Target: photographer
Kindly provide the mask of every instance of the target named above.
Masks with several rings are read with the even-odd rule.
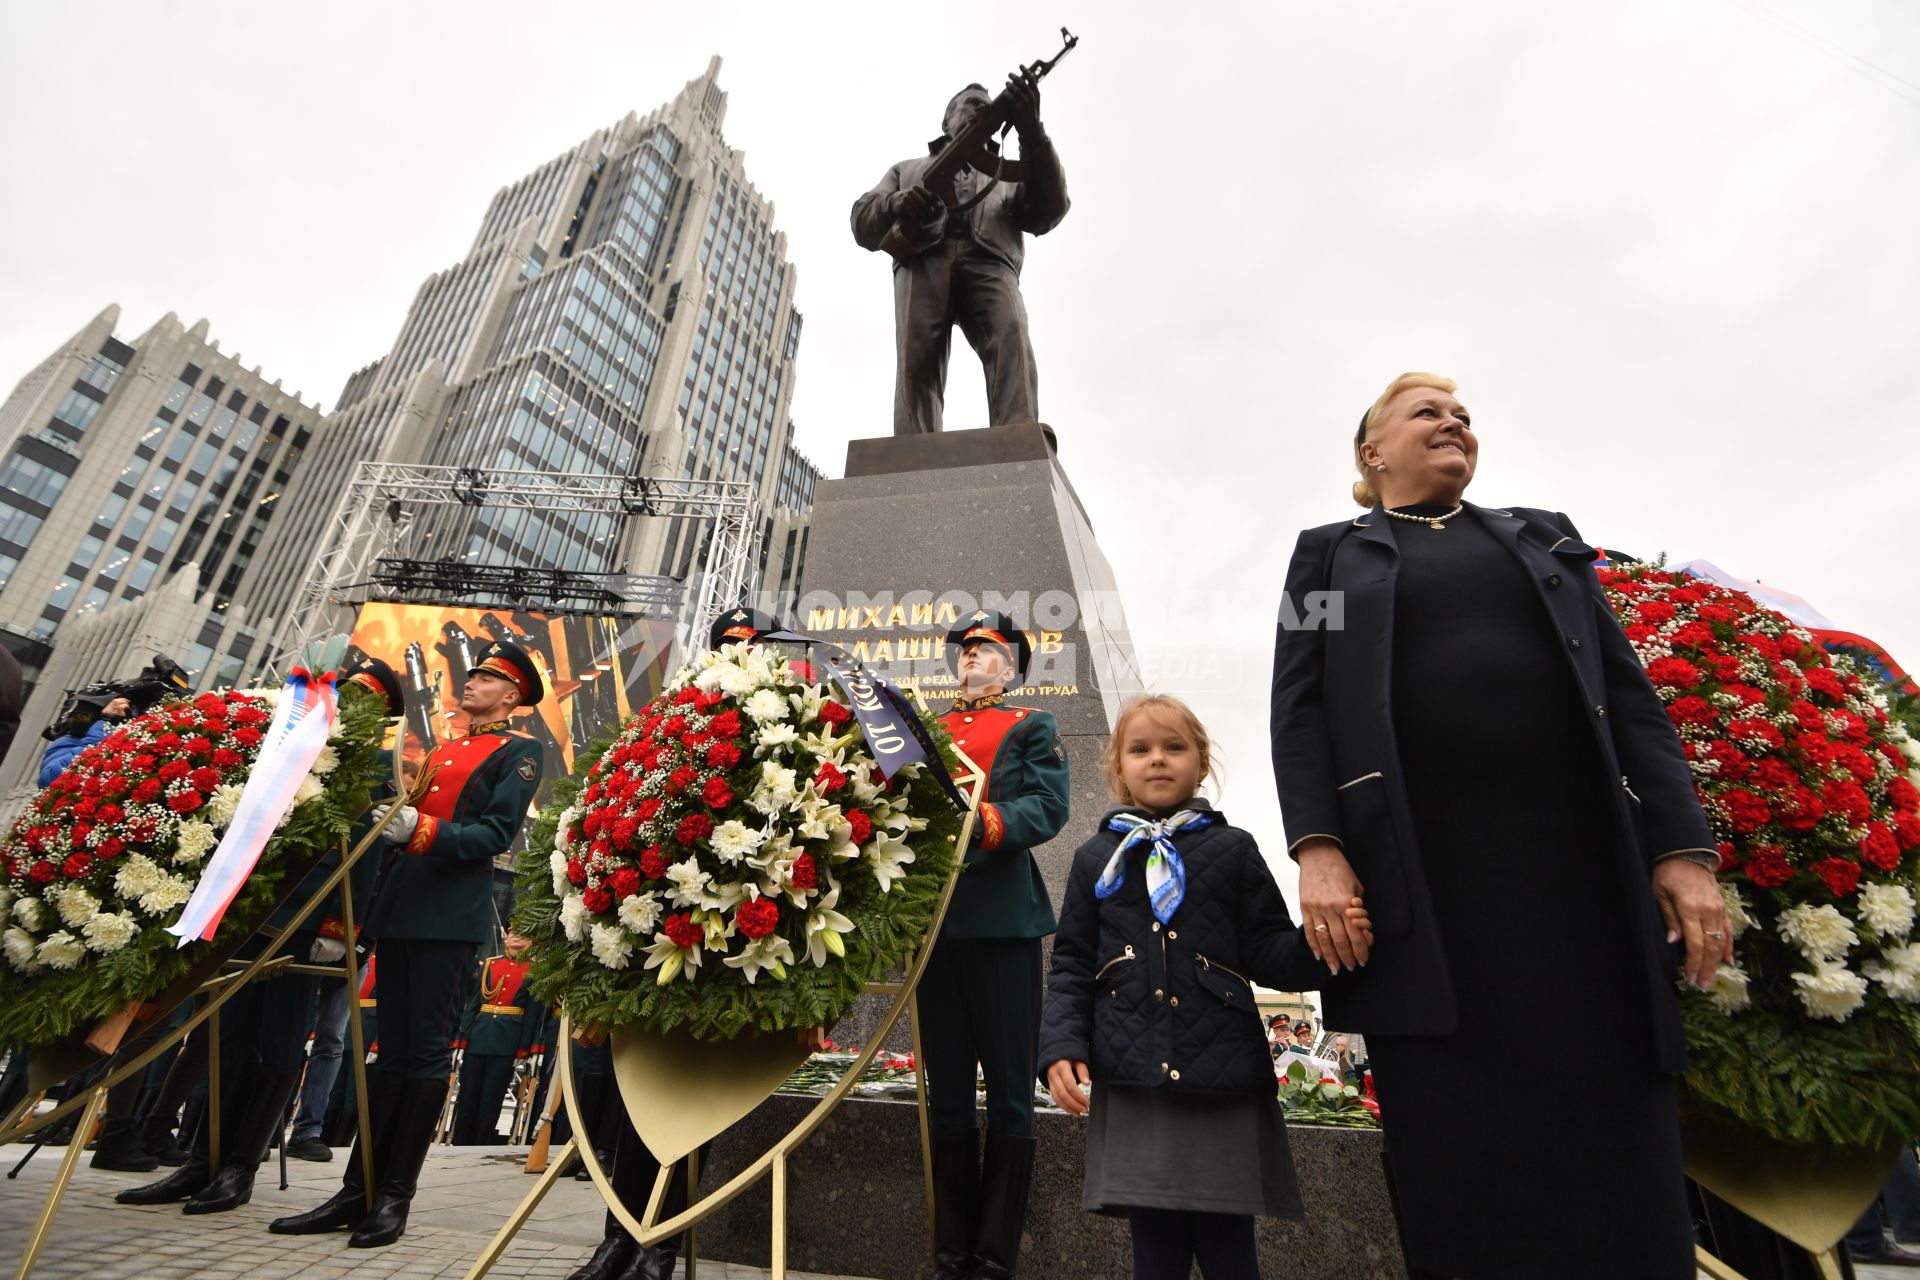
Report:
[[[132,708],[131,700],[125,696],[117,696],[108,701],[90,723],[73,724],[68,718],[69,732],[52,739],[43,754],[37,784],[44,787],[60,775],[78,754],[101,740],[130,715]]]
[[[134,677],[124,680],[90,685],[72,692],[55,722],[41,733],[49,741],[39,769],[38,784],[43,787],[59,776],[79,753],[103,739],[127,718],[141,715],[166,698],[186,693],[192,687],[187,671],[165,655],[155,654],[152,661]]]

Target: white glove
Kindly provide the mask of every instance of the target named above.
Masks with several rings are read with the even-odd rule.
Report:
[[[393,821],[383,832],[382,839],[396,843],[405,844],[411,839],[418,826],[419,816],[418,810],[410,806],[401,806]],[[384,821],[391,806],[379,805],[371,812],[376,826]]]
[[[308,962],[314,964],[333,964],[342,960],[347,952],[344,940],[321,936],[316,937],[308,953]]]

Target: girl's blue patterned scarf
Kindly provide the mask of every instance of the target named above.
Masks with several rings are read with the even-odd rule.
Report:
[[[1184,864],[1172,837],[1180,831],[1197,829],[1214,822],[1211,812],[1184,810],[1158,822],[1136,814],[1118,812],[1108,820],[1107,827],[1123,836],[1096,884],[1095,897],[1104,900],[1119,890],[1124,882],[1127,851],[1141,843],[1151,844],[1146,863],[1146,884],[1153,914],[1163,924],[1169,923],[1185,895],[1186,879]]]

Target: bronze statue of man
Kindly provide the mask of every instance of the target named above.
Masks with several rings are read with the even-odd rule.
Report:
[[[954,179],[952,209],[921,180],[938,155],[992,100],[982,85],[970,84],[947,103],[940,137],[931,142],[928,155],[893,164],[879,184],[852,205],[853,238],[865,249],[878,250],[896,223],[919,229],[913,242],[930,246],[894,262],[897,355],[893,431],[900,436],[941,431],[951,329],[957,324],[983,363],[991,426],[1038,422],[1037,373],[1019,278],[1024,258],[1024,235],[1043,235],[1061,222],[1069,207],[1063,169],[1039,118],[1038,78],[1025,69],[1010,76],[1002,101],[1020,142],[1020,181],[995,181],[994,175],[969,166]]]

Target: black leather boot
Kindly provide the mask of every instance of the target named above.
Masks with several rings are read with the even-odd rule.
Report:
[[[975,1128],[932,1131],[931,1152],[934,1199],[935,1265],[930,1280],[962,1280],[972,1267],[979,1179],[979,1140]]]
[[[209,1184],[185,1203],[184,1212],[191,1215],[229,1211],[249,1202],[257,1169],[264,1159],[274,1134],[281,1129],[289,1101],[300,1080],[299,1073],[266,1072],[249,1093],[233,1132],[226,1137],[221,1166]]]
[[[1001,1135],[988,1131],[981,1180],[979,1219],[974,1249],[975,1263],[968,1280],[1009,1280],[1015,1274],[1037,1146],[1036,1138]]]
[[[409,1080],[393,1120],[391,1141],[383,1146],[373,1209],[356,1227],[349,1241],[349,1247],[368,1248],[389,1246],[404,1235],[410,1203],[416,1191],[419,1173],[433,1138],[449,1086],[441,1080]]]
[[[139,1127],[134,1120],[108,1121],[101,1131],[90,1163],[92,1168],[114,1171],[150,1172],[159,1167],[159,1160],[143,1146]]]
[[[195,1129],[185,1162],[168,1175],[154,1182],[121,1192],[115,1197],[116,1203],[142,1205],[164,1204],[185,1201],[205,1188],[212,1179],[208,1148],[209,1139],[203,1111],[200,1125]]]
[[[617,1280],[668,1280],[672,1276],[677,1258],[680,1237],[676,1236],[670,1243],[649,1247],[640,1245],[627,1269],[619,1273]]]
[[[149,1114],[139,1121],[143,1145],[158,1161],[160,1165],[177,1168],[186,1164],[189,1153],[179,1145],[169,1120],[165,1117]]]
[[[587,1263],[568,1275],[567,1280],[616,1280],[626,1269],[636,1249],[636,1244],[623,1233],[605,1236]]]
[[[343,1172],[342,1189],[318,1207],[305,1213],[274,1219],[268,1229],[275,1234],[318,1234],[356,1225],[368,1215],[362,1169],[361,1143],[356,1135]],[[376,1073],[367,1076],[369,1130],[372,1135],[375,1173],[378,1178],[384,1159],[384,1152],[400,1101],[405,1081]]]

